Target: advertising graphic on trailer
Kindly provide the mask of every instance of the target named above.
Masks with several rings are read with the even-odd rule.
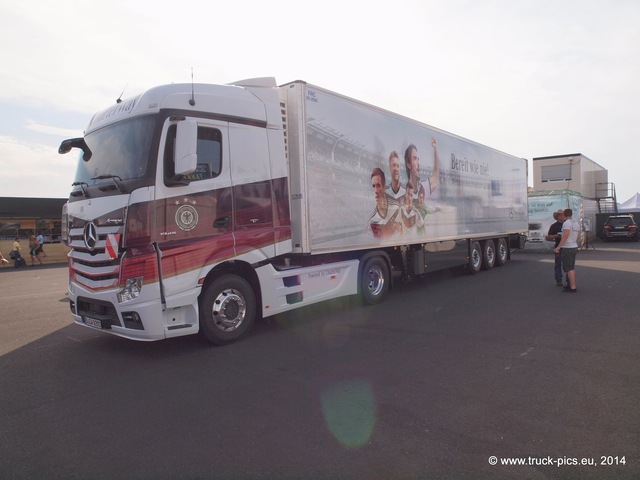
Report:
[[[527,225],[527,208],[526,161],[386,111],[333,95],[309,86],[306,92],[306,154],[310,197],[308,201],[313,245],[320,248],[361,244],[381,244],[414,243],[443,240],[490,231],[499,232]]]

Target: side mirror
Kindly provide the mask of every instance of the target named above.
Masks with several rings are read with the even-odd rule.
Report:
[[[72,148],[77,140],[78,139],[68,139],[63,141],[62,142],[60,146],[59,145],[58,153],[61,154],[65,154],[69,152]]]
[[[197,166],[197,141],[198,129],[197,122],[193,120],[184,120],[177,123],[177,127],[174,158],[174,171],[176,176],[181,175],[187,175],[195,171]]]
[[[65,140],[62,142],[58,150],[58,154],[65,154],[69,152],[73,148],[80,148],[83,152],[83,160],[86,162],[90,160],[92,153],[88,146],[85,142],[84,138],[80,137],[81,138],[76,138]]]

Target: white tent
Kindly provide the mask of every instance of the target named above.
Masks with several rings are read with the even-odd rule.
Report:
[[[618,211],[640,211],[640,193],[636,193],[636,194],[626,201],[618,205]]]

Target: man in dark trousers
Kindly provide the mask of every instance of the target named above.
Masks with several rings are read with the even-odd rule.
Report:
[[[555,242],[554,249],[559,245],[562,235],[562,227],[564,220],[564,215],[563,210],[558,210],[553,213],[553,217],[556,222],[551,225],[545,240]],[[554,273],[557,286],[562,286],[562,266],[560,253],[555,253]]]

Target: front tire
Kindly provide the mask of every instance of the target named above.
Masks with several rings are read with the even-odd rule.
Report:
[[[254,291],[250,284],[243,278],[233,274],[228,274],[216,279],[206,287],[200,298],[200,310],[199,314],[200,326],[200,331],[205,338],[216,345],[224,345],[239,340],[250,330],[254,322],[256,314],[256,303]]]
[[[373,305],[381,302],[383,298],[389,289],[390,279],[389,269],[385,260],[381,257],[373,257],[366,260],[361,272],[361,280],[360,285],[362,297],[364,302],[369,305]]]

